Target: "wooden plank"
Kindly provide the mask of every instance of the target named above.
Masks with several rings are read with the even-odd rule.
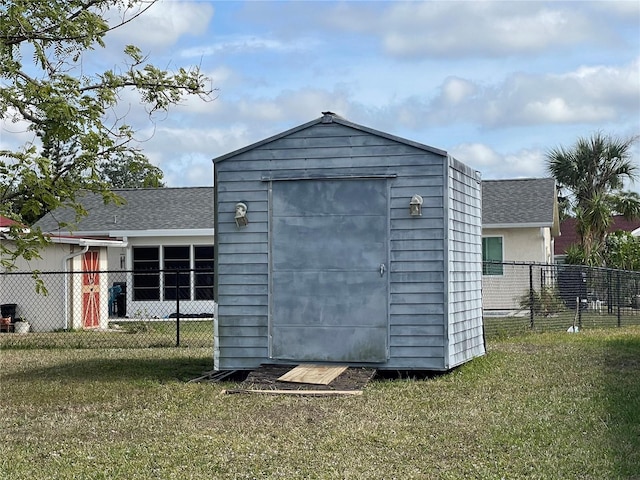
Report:
[[[313,365],[300,365],[278,378],[279,381],[287,382],[311,384],[327,385],[333,381],[334,379],[347,370],[348,366],[335,366]]]
[[[235,389],[231,389],[220,392],[223,394],[255,394],[278,395],[309,396],[315,397],[338,396],[359,396],[363,394],[362,390],[271,390]]]

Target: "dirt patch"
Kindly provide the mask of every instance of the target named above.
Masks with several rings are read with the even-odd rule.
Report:
[[[239,389],[256,390],[304,390],[353,391],[362,390],[373,377],[376,373],[376,369],[370,368],[350,367],[327,385],[296,383],[279,381],[278,378],[293,369],[296,365],[264,365],[248,373],[247,377],[238,387]]]

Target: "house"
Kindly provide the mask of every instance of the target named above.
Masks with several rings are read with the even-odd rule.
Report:
[[[21,224],[20,223],[1,215],[0,216],[0,234],[8,232],[12,226],[21,226]]]
[[[560,231],[556,184],[554,178],[526,178],[528,179],[483,180],[482,187],[483,215],[482,219],[483,261],[507,262],[553,263],[554,245],[556,238],[560,236]],[[484,274],[496,274],[485,270]]]
[[[556,182],[554,178],[528,178],[526,179],[483,180],[482,185],[483,212],[482,217],[482,251],[484,264],[483,271],[483,305],[485,310],[495,310],[512,309],[517,306],[517,297],[528,290],[530,280],[528,274],[522,275],[522,267],[509,267],[503,263],[529,263],[550,264],[554,262],[554,244],[560,236],[559,217]]]
[[[561,223],[561,229],[562,235],[555,243],[555,255],[558,262],[561,262],[564,258],[568,249],[571,245],[579,243],[579,238],[576,229],[576,218],[566,218]],[[613,215],[611,224],[607,230],[608,233],[619,231],[624,231],[629,232],[635,236],[640,236],[640,219],[629,220],[620,215]]]
[[[100,273],[100,283],[105,289],[100,298],[100,326],[108,316],[130,317],[141,316],[147,311],[159,316],[168,316],[174,312],[178,295],[183,311],[215,313],[216,306],[213,297],[213,262],[214,254],[213,187],[192,187],[188,188],[118,189],[113,191],[125,202],[121,205],[105,204],[100,195],[87,193],[80,200],[88,214],[71,228],[60,229],[60,223],[75,223],[75,212],[70,209],[62,208],[48,214],[35,224],[65,251],[60,254],[66,263],[48,250],[45,255],[55,270],[82,271],[82,266],[76,257],[69,257],[88,245],[88,250],[95,258],[88,260]],[[117,288],[125,299],[116,312],[108,310],[110,288]],[[178,269],[186,272],[177,284],[176,275],[165,271]],[[73,243],[70,239],[83,239],[81,243]]]
[[[29,320],[31,331],[42,332],[66,329],[106,328],[108,321],[108,286],[98,271],[107,271],[107,251],[112,248],[119,249],[126,247],[126,240],[97,239],[68,236],[55,236],[41,254],[41,258],[28,261],[21,257],[15,260],[16,271],[4,272],[0,277],[0,301],[3,305],[12,305],[15,310],[15,316]],[[31,273],[39,270],[37,277],[45,283],[47,295],[39,293]],[[89,272],[82,275],[66,275],[66,272]],[[13,239],[4,237],[1,242],[13,243]]]
[[[215,286],[218,315],[214,335],[214,369],[252,369],[266,363],[285,364],[309,362],[327,364],[367,365],[380,369],[420,369],[445,371],[485,353],[482,320],[481,281],[481,198],[479,174],[441,150],[362,126],[325,111],[321,117],[249,146],[214,159],[216,241]]]

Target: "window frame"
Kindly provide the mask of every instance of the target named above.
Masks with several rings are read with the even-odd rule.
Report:
[[[161,288],[160,266],[161,262],[159,246],[136,246],[132,248],[132,300],[144,302],[149,301],[157,301],[161,300],[160,294]],[[142,254],[145,250],[148,252],[155,250],[156,254],[156,258],[151,260],[142,258],[136,259],[136,251]],[[151,296],[147,297],[144,293],[151,293]],[[139,268],[145,265],[150,265],[146,268]],[[154,283],[153,279],[157,280]],[[144,280],[151,280],[150,282]]]
[[[504,269],[503,265],[504,261],[504,235],[488,235],[482,237],[482,244],[481,248],[482,252],[482,276],[504,276]],[[499,240],[500,244],[500,259],[491,258],[487,259],[490,247],[488,244],[490,240]]]
[[[186,270],[178,279],[179,285],[178,290],[181,301],[214,301],[214,270],[216,250],[215,244],[181,244],[135,245],[131,247],[132,267],[132,300],[139,302],[176,301],[176,281],[171,269]],[[136,285],[141,279],[150,277],[157,280],[150,285]],[[155,258],[150,259],[142,258],[136,259],[136,251],[142,253],[141,257],[150,256],[149,252],[156,251]],[[150,298],[139,298],[140,292],[154,292],[150,295],[142,295]],[[146,264],[150,264],[148,268],[140,268]],[[205,270],[198,273],[198,269]]]

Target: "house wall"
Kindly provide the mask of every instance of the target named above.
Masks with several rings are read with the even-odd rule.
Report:
[[[485,228],[481,231],[483,237],[503,236],[503,260],[506,262],[551,263],[551,234],[549,227],[527,227],[525,228]]]
[[[503,262],[538,263],[548,264],[553,262],[553,239],[549,227],[483,229],[482,237],[503,236]],[[529,281],[528,270],[520,267],[516,268],[511,268],[505,264],[502,275],[489,275],[483,277],[483,307],[487,310],[519,309],[519,298],[529,290]]]
[[[176,312],[176,300],[158,301],[134,301],[133,296],[133,280],[131,272],[133,268],[133,257],[132,253],[133,247],[140,246],[158,247],[169,246],[183,246],[214,245],[214,237],[184,236],[146,237],[128,237],[128,247],[109,247],[108,258],[109,272],[108,283],[110,287],[116,282],[126,282],[126,315],[130,318],[166,317]],[[180,313],[187,314],[215,313],[217,309],[215,301],[195,300],[180,300]],[[124,255],[124,265],[121,261],[121,255]]]
[[[40,277],[44,282],[48,292],[46,296],[36,292],[36,283],[30,272],[37,270],[44,272],[61,272],[63,268],[62,262],[64,257],[70,253],[70,245],[51,244],[41,253],[42,258],[29,261],[19,258],[15,262],[17,267],[15,271],[0,275],[0,304],[17,304],[16,316],[26,318],[31,324],[33,331],[49,331],[63,327],[64,311],[64,285],[61,275],[42,274]]]
[[[481,226],[482,220],[480,179],[475,171],[450,158],[449,162],[448,187],[448,274],[448,368],[453,367],[485,353],[483,330],[482,299],[482,273]]]
[[[447,295],[446,264],[447,256],[445,208],[449,201],[446,191],[447,160],[446,156],[336,123],[321,123],[305,128],[215,163],[217,256],[216,261],[216,296],[219,312],[214,339],[214,362],[217,369],[255,368],[268,360],[269,296],[269,182],[263,178],[275,175],[310,178],[344,176],[387,176],[390,187],[389,340],[389,360],[377,368],[428,369],[441,370],[447,368]],[[239,230],[234,223],[235,203],[247,202],[249,225]],[[409,201],[416,193],[424,198],[422,217],[410,217]],[[462,310],[454,309],[456,319],[461,318]]]
[[[41,253],[42,258],[26,261],[21,258],[17,259],[15,273],[0,275],[0,303],[17,303],[16,316],[26,318],[34,332],[43,332],[69,328],[82,328],[82,283],[81,275],[63,275],[62,271],[77,272],[82,271],[81,256],[73,257],[70,261],[64,259],[72,254],[80,254],[83,248],[75,245],[53,243],[48,245]],[[105,328],[108,320],[107,303],[107,283],[102,273],[99,289],[100,301],[100,327]],[[43,281],[47,295],[36,292],[36,282],[30,272],[37,271],[42,272],[37,276]],[[100,247],[100,269],[106,269],[106,249]]]

